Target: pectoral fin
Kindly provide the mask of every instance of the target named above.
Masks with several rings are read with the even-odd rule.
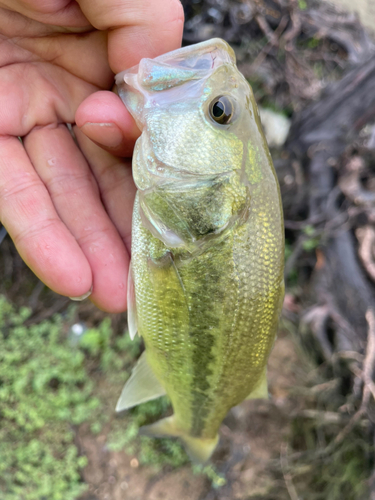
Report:
[[[265,368],[264,372],[260,378],[258,383],[252,391],[247,397],[246,400],[253,399],[268,399],[269,397],[268,390],[267,373],[267,369]]]
[[[151,425],[141,427],[139,433],[151,437],[179,437],[183,443],[186,451],[192,461],[199,464],[204,464],[209,460],[219,441],[219,436],[217,435],[213,438],[192,437],[181,431],[176,427],[174,414],[173,416],[162,419]]]
[[[132,267],[130,262],[128,277],[127,302],[127,308],[128,306],[127,315],[128,328],[131,341],[135,338],[138,330],[137,319],[136,303],[135,296],[135,289],[134,285]]]
[[[165,390],[161,385],[157,379],[147,361],[146,352],[143,352],[132,372],[131,376],[125,385],[116,406],[116,411],[119,412],[133,407],[144,402],[155,399],[166,394]]]

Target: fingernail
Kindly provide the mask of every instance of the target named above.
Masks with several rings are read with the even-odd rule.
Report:
[[[121,130],[115,124],[111,123],[96,123],[88,122],[81,127],[81,129],[91,140],[107,147],[114,148],[119,146],[123,141],[123,136]]]
[[[92,285],[90,289],[87,293],[86,293],[80,296],[76,297],[69,297],[71,300],[76,301],[82,301],[89,297],[91,294],[93,289]]]

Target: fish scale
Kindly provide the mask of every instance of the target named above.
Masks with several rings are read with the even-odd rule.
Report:
[[[243,153],[242,142],[235,143],[223,134],[217,134],[213,131],[207,132],[203,117],[196,111],[192,112],[188,111],[181,115],[174,117],[169,116],[169,121],[159,119],[162,111],[157,111],[151,118],[148,124],[149,126],[154,155],[158,160],[162,159],[163,163],[173,166],[178,170],[188,170],[193,173],[202,173],[202,167],[205,174],[220,172],[222,162],[236,166],[234,168],[241,168],[242,154]],[[160,127],[163,126],[163,133],[170,138],[165,142],[161,140]],[[188,133],[191,139],[189,145],[186,144],[186,136]],[[199,142],[203,146],[197,149],[195,146]],[[186,154],[181,155],[181,151],[186,151]],[[191,127],[191,123],[194,123],[194,128]],[[220,155],[220,161],[216,158]]]
[[[120,411],[165,393],[170,398],[174,414],[140,430],[147,435],[180,437],[193,461],[203,463],[210,457],[217,444],[220,424],[230,408],[247,398],[267,397],[266,364],[276,336],[278,318],[284,294],[283,275],[284,243],[281,201],[278,184],[250,86],[236,68],[234,53],[224,41],[215,39],[151,59],[142,60],[139,66],[118,75],[116,79],[120,96],[143,132],[136,145],[133,161],[133,175],[138,190],[134,207],[132,237],[132,270],[129,283],[130,317],[137,321],[129,323],[130,334],[143,336],[146,347],[121,395],[117,407]]]

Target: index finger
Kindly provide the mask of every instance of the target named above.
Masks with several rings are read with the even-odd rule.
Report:
[[[152,58],[163,53],[176,49],[181,46],[184,19],[183,9],[180,0],[77,0],[84,14],[93,26],[100,30],[109,30],[108,43],[109,64],[115,73],[131,67],[139,63],[140,59],[145,57]]]

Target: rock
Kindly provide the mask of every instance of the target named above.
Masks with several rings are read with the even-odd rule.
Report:
[[[273,111],[274,110],[259,107],[260,117],[269,147],[278,147],[282,146],[285,142],[289,132],[291,122],[288,118],[281,114]]]

